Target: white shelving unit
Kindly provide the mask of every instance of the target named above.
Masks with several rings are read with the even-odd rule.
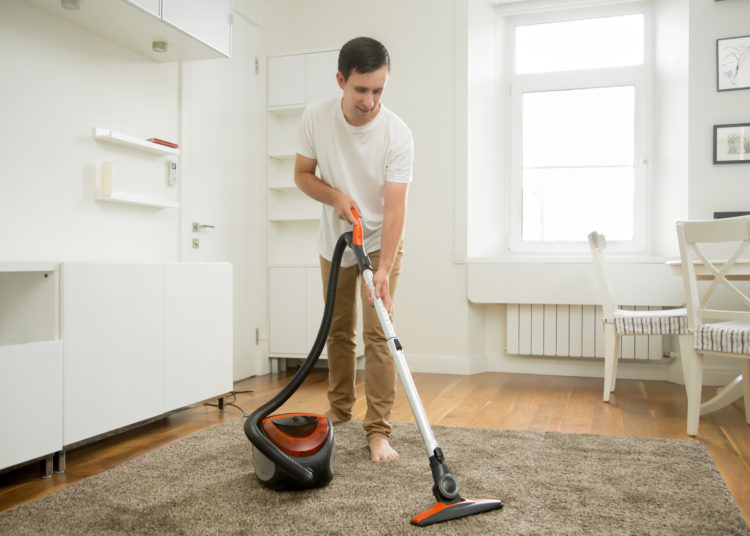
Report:
[[[93,137],[98,141],[116,145],[142,152],[152,153],[161,157],[179,157],[181,153],[179,148],[174,148],[96,126],[93,131]],[[167,200],[157,196],[114,190],[113,185],[106,189],[102,187],[101,177],[98,182],[96,201],[139,206],[158,209],[168,208],[173,209],[179,208],[179,203]],[[110,180],[114,182],[113,176]]]
[[[320,205],[297,189],[293,179],[296,134],[299,120],[307,104],[318,100],[340,96],[341,92],[336,82],[338,50],[329,50],[308,53],[273,56],[268,58],[268,83],[266,184],[269,303],[269,352],[273,372],[284,368],[286,358],[306,358],[317,331],[324,306],[317,248],[318,225],[320,218]]]

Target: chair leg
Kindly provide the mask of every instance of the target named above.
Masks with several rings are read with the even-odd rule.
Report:
[[[614,389],[614,381],[616,373],[616,366],[618,357],[619,341],[614,328],[614,324],[606,323],[604,326],[604,351],[605,355],[604,372],[603,377],[604,381],[603,400],[607,403],[610,398],[610,394]]]
[[[742,381],[744,401],[746,422],[750,425],[750,360],[742,358],[741,361],[741,370],[743,377]]]
[[[614,354],[614,358],[613,362],[611,384],[610,388],[611,392],[615,391],[620,355],[621,341],[621,337],[615,333]]]
[[[693,343],[693,334],[689,335],[680,335],[679,338],[681,361],[686,382],[685,386],[686,390],[688,405],[687,410],[687,434],[691,436],[696,436],[698,431],[700,412],[703,366],[702,359],[695,350]]]

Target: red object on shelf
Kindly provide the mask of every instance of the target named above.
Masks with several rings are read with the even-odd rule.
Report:
[[[179,145],[175,143],[158,138],[149,138],[147,141],[158,144],[166,146],[173,148],[179,148]]]

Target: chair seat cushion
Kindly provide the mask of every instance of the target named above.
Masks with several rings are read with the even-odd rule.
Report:
[[[636,311],[619,309],[614,311],[613,320],[618,335],[677,335],[690,333],[688,325],[686,308],[676,309],[655,310],[647,311]]]
[[[699,350],[750,355],[750,321],[727,321],[718,323],[702,324],[696,329],[695,338],[695,348]]]

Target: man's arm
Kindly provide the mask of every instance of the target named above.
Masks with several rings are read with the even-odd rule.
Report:
[[[384,214],[379,264],[376,272],[373,277],[375,289],[375,296],[382,298],[387,311],[391,311],[392,306],[389,288],[389,277],[403,233],[405,219],[408,184],[404,183],[386,182],[385,187]]]
[[[351,213],[352,208],[356,210],[357,214],[361,214],[359,207],[353,199],[325,183],[315,175],[317,160],[305,157],[296,153],[294,172],[294,177],[295,183],[300,190],[310,197],[322,203],[333,206],[338,217],[353,224],[354,219]]]

